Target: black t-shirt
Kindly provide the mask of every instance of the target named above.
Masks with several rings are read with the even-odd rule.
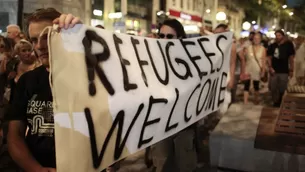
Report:
[[[51,89],[49,85],[49,73],[44,66],[42,66],[37,68],[22,75],[19,80],[16,86],[15,94],[9,113],[6,118],[9,120],[22,120],[26,122],[29,129],[28,134],[26,138],[26,142],[31,152],[34,157],[42,166],[55,168],[56,166],[55,154],[54,123],[52,102],[52,98]]]
[[[293,55],[295,55],[295,50],[293,44],[291,43],[293,42],[287,41],[280,45],[276,43],[271,44],[268,48],[267,55],[272,57],[272,66],[276,73],[289,73],[289,57]]]
[[[267,49],[268,47],[268,41],[264,40],[262,40],[261,43],[261,45]]]

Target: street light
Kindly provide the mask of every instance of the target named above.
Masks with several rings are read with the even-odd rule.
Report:
[[[251,28],[251,24],[247,21],[243,23],[242,28],[245,30],[249,30]]]
[[[164,11],[159,11],[158,10],[157,15],[160,16],[165,13],[164,12]]]
[[[287,7],[286,3],[285,5],[282,6],[283,9],[286,9]]]
[[[100,10],[95,9],[94,11],[93,9],[93,14],[96,16],[102,16],[103,12]]]
[[[290,17],[291,16],[295,14],[293,12],[289,12]]]
[[[252,21],[252,24],[256,24],[256,21]]]
[[[216,15],[216,20],[221,21],[222,21],[226,20],[226,16],[227,17],[225,13],[223,12],[218,12]]]
[[[258,0],[258,4],[261,5],[262,4],[262,0]]]
[[[117,19],[122,18],[123,15],[122,12],[117,12],[115,13],[110,13],[108,14],[108,18],[113,19]]]

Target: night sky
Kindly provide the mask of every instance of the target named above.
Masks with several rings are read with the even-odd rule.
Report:
[[[287,5],[290,7],[294,7],[305,3],[305,0],[287,0]]]

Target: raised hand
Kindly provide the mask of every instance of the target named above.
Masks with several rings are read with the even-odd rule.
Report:
[[[54,24],[58,24],[60,28],[66,29],[71,28],[72,28],[77,24],[82,23],[80,19],[81,18],[76,17],[71,14],[61,14],[61,16],[60,17],[55,19],[53,22]]]

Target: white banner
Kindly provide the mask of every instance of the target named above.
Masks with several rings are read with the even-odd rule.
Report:
[[[75,28],[63,31],[59,33],[52,32],[50,40],[51,69],[52,77],[52,90],[54,98],[56,148],[57,160],[57,172],[67,172],[100,171],[118,160],[145,148],[178,132],[194,123],[205,116],[217,110],[223,102],[227,82],[232,39],[232,32],[203,37],[179,40],[161,40],[115,33],[78,24]]]

